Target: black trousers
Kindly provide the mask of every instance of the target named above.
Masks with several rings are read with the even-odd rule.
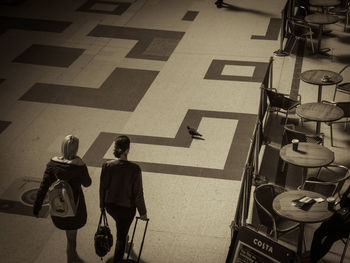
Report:
[[[131,208],[112,205],[107,205],[106,208],[107,212],[112,216],[116,223],[117,235],[117,239],[115,248],[114,259],[114,263],[116,263],[122,260],[123,258],[124,253],[126,244],[126,238],[131,224],[134,218],[136,213],[136,209],[135,207]]]
[[[319,228],[315,230],[312,242],[311,247],[310,253],[311,261],[313,263],[317,262],[328,253],[332,246],[334,242],[348,236],[350,231],[350,226],[339,223],[333,216],[330,220],[323,222]]]

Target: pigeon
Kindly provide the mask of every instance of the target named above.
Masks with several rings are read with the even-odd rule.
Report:
[[[198,136],[202,136],[203,135],[199,133],[196,129],[189,126],[187,126],[188,131],[191,136],[194,137]]]

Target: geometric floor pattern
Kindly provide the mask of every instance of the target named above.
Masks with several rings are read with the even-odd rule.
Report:
[[[217,60],[213,60],[209,67],[204,79],[221,80],[236,81],[261,82],[263,81],[268,67],[268,63],[264,62],[240,61]],[[254,70],[250,76],[242,76],[241,73],[235,74],[234,73],[230,74],[225,74],[224,69],[228,66],[235,66],[241,70],[246,67],[247,68],[251,68]]]
[[[278,18],[270,18],[270,21],[265,35],[253,35],[252,34],[251,39],[260,40],[278,40],[279,35],[282,21],[282,19]]]
[[[153,146],[156,145],[166,147],[166,151],[175,157],[188,149],[195,148],[197,144],[208,145],[210,138],[208,133],[204,135],[206,143],[202,140],[198,140],[194,139],[189,135],[186,127],[189,126],[200,130],[199,126],[203,118],[211,118],[237,121],[233,139],[229,138],[223,143],[227,145],[227,157],[221,169],[206,167],[201,167],[198,163],[194,162],[195,166],[168,164],[159,162],[155,163],[135,160],[141,167],[143,171],[168,174],[189,175],[188,176],[235,180],[240,180],[241,176],[241,172],[244,167],[247,152],[248,152],[250,137],[246,134],[252,134],[257,115],[252,114],[189,110],[180,126],[175,138],[170,138],[152,137],[128,134],[133,144],[140,144]],[[83,160],[90,166],[97,167],[101,167],[102,163],[111,159],[112,155],[110,152],[108,158],[104,158],[111,147],[115,138],[121,134],[101,132],[84,156]],[[211,155],[215,155],[215,149],[209,149],[204,146],[199,151],[193,150],[188,154],[195,155],[200,155],[205,160],[204,164],[208,163],[207,158],[211,159]],[[218,131],[212,136],[214,141],[218,139]],[[160,156],[154,159],[159,161]],[[162,149],[158,150],[162,155]]]
[[[187,11],[183,18],[182,19],[182,20],[189,21],[194,21],[197,16],[199,12],[195,11]]]
[[[67,28],[73,23],[66,21],[61,21],[42,19],[37,19],[21,17],[0,16],[0,35],[10,29],[37,31],[54,32],[59,33],[63,32]]]
[[[86,107],[90,107],[104,109],[126,111],[134,111],[140,101],[149,88],[159,72],[155,71],[123,68],[116,68],[103,83],[100,88],[96,89],[91,88],[52,84],[48,83],[36,83],[19,99],[25,101],[29,101],[45,103],[50,103]]]
[[[184,35],[184,32],[170,31],[139,28],[126,27],[114,26],[102,25],[98,25],[87,35],[96,37],[113,38],[126,39],[133,40],[137,40],[136,44],[130,51],[125,57],[131,58],[146,59],[154,60],[167,61],[170,56]]]
[[[60,263],[65,261],[66,238],[64,232],[54,227],[44,208],[41,218],[31,217],[32,201],[46,165],[52,156],[60,155],[60,142],[69,133],[80,138],[79,154],[87,163],[93,185],[83,189],[88,213],[87,224],[78,233],[77,251],[86,262],[96,262],[100,260],[93,247],[93,238],[99,218],[98,192],[102,162],[113,158],[112,153],[113,139],[120,134],[126,134],[132,139],[129,159],[141,165],[145,199],[150,222],[141,258],[142,262],[159,263],[224,263],[230,242],[230,225],[234,216],[245,162],[258,110],[260,89],[271,56],[280,46],[281,11],[286,3],[276,0],[235,1],[227,8],[217,8],[213,1],[163,0],[138,1],[126,0],[91,0],[53,1],[24,1],[17,5],[0,5],[0,129],[0,258],[3,263],[32,262],[45,262]],[[284,93],[302,93],[302,102],[315,102],[315,87],[299,81],[299,73],[314,68],[331,69],[337,72],[349,62],[348,37],[341,23],[326,26],[334,31],[322,40],[322,45],[332,48],[333,56],[325,57],[310,54],[310,43],[298,44],[291,56],[273,58],[273,87]],[[347,156],[342,151],[348,144],[345,130],[335,128],[335,158],[339,163],[348,164]],[[196,128],[204,135],[202,140],[192,139],[187,132],[186,125]],[[322,99],[332,99],[334,86],[324,90]],[[325,134],[325,145],[329,146],[329,129],[322,124],[321,129]],[[141,238],[138,231],[132,255],[137,254]],[[109,216],[112,233],[115,239],[115,225]],[[104,260],[111,257],[111,251]],[[349,99],[340,95],[339,99]]]
[[[82,49],[63,47],[42,45],[34,44],[27,49],[20,55],[13,60],[13,62],[22,63],[26,63],[30,64],[51,66],[58,67],[68,67],[86,50]]]
[[[114,15],[122,15],[131,5],[131,3],[129,3],[121,1],[105,1],[93,0],[89,0],[76,10],[78,11],[105,14]]]

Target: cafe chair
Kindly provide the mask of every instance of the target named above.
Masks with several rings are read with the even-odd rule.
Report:
[[[326,101],[322,101],[322,103],[327,103],[332,104],[340,108],[344,111],[344,117],[339,120],[331,122],[328,122],[326,123],[330,128],[331,146],[333,147],[334,146],[333,139],[333,125],[336,124],[342,123],[346,126],[344,128],[346,129],[349,122],[350,114],[350,101],[346,102],[336,102]]]
[[[349,186],[350,184],[350,171],[348,167],[338,164],[333,163],[325,167],[322,167],[314,177],[309,177],[302,185],[297,188],[299,189],[306,190],[319,193],[327,197],[333,196],[339,199]]]
[[[348,31],[347,30],[347,25],[349,24],[350,8],[350,0],[344,0],[341,2],[343,3],[338,6],[331,8],[328,13],[334,15],[340,16],[344,16],[345,17],[344,26],[344,32]]]
[[[323,133],[317,134],[311,134],[296,130],[295,125],[293,124],[285,124],[282,139],[282,146],[292,143],[292,139],[297,139],[301,142],[317,143],[318,144],[323,145],[324,141],[324,135]]]
[[[294,4],[294,13],[293,17],[295,18],[302,19],[306,18],[304,17],[309,14],[309,9],[308,0],[296,0]]]
[[[286,219],[281,217],[275,213],[272,206],[273,200],[277,195],[287,190],[282,187],[277,185],[271,184],[263,184],[255,188],[254,195],[254,199],[256,206],[259,220],[258,231],[264,225],[267,229],[267,233],[271,236],[276,240],[282,235],[298,228],[299,227],[299,223]]]
[[[270,113],[271,112],[273,112],[282,113],[286,115],[284,124],[286,124],[288,120],[288,116],[290,111],[295,108],[299,105],[301,100],[301,96],[299,95],[298,95],[296,100],[289,97],[289,94],[279,93],[278,93],[276,89],[272,88],[271,89],[263,88],[265,93],[268,98],[269,102],[268,108],[267,109],[268,115],[266,118],[267,120]]]
[[[309,37],[313,55],[315,51],[314,48],[312,35],[313,35],[312,27],[305,21],[300,19],[294,18],[289,18],[288,20],[288,24],[290,31],[291,36],[294,38],[294,41],[290,51],[292,53],[293,50],[297,41],[301,39],[303,39],[307,40]]]
[[[344,93],[350,95],[350,82],[343,82],[336,85],[333,97],[333,101],[335,101],[336,95],[337,91],[338,92]],[[350,68],[350,64],[348,65],[347,65],[339,71],[339,74],[342,74],[349,66]]]

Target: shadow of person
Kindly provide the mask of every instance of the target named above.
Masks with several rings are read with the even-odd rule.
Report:
[[[271,13],[266,12],[258,10],[246,8],[240,7],[233,5],[222,2],[221,6],[227,8],[229,10],[239,12],[247,12],[259,15],[269,16],[273,16],[273,14]]]

